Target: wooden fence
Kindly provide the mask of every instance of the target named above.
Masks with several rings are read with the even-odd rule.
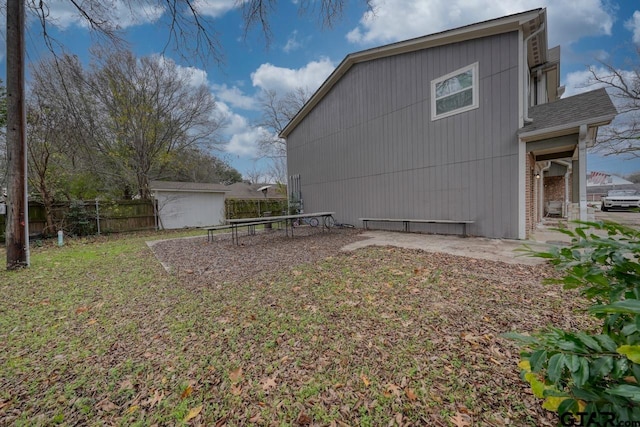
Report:
[[[145,200],[100,201],[93,200],[84,202],[84,207],[79,209],[77,205],[73,209],[71,203],[56,203],[52,211],[55,230],[50,230],[48,234],[54,234],[61,229],[72,235],[80,222],[89,234],[100,234],[131,231],[152,230],[156,228],[156,222],[153,201]],[[43,204],[36,202],[29,202],[29,235],[41,237],[46,226],[46,212]],[[4,241],[6,215],[0,215],[0,240]],[[82,215],[78,220],[78,213]]]

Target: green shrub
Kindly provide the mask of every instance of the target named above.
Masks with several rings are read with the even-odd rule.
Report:
[[[84,236],[94,233],[94,223],[91,221],[84,202],[80,200],[73,200],[70,204],[66,219],[68,223],[68,232],[73,235]]]
[[[507,337],[519,340],[523,346],[520,364],[522,378],[529,383],[535,396],[544,399],[543,408],[559,413],[561,425],[616,425],[621,422],[640,421],[640,232],[625,226],[608,222],[576,222],[576,230],[562,229],[557,230],[572,237],[572,243],[565,247],[554,247],[545,252],[535,251],[528,247],[523,250],[533,256],[546,258],[562,273],[560,279],[548,279],[548,283],[562,284],[565,289],[576,289],[592,304],[587,311],[600,320],[597,333],[566,331],[554,328],[532,335],[506,334]]]

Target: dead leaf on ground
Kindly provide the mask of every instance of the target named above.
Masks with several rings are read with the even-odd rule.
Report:
[[[95,407],[98,411],[99,410],[106,412],[112,411],[118,408],[114,403],[107,399],[104,399],[96,404]]]
[[[122,390],[133,389],[134,387],[132,383],[129,379],[125,379],[119,383],[119,389],[120,391]]]
[[[229,372],[229,378],[232,383],[237,383],[243,380],[243,374],[242,369],[243,368],[239,367],[238,368],[234,370]]]
[[[149,408],[152,408],[164,398],[164,392],[157,390],[152,390],[154,391],[153,396],[149,397],[149,398],[145,403],[144,401],[144,405],[149,406]]]
[[[181,400],[183,400],[188,397],[192,394],[193,389],[191,385],[188,385],[183,391],[181,394]]]
[[[387,397],[396,396],[400,396],[401,394],[400,387],[394,384],[388,383],[386,386],[384,394]]]
[[[362,374],[361,373],[360,377],[362,381],[366,388],[367,387],[370,385],[370,381],[367,377],[366,375]]]
[[[296,420],[297,424],[303,426],[310,425],[312,421],[311,417],[304,412],[301,412]]]
[[[191,420],[199,415],[203,408],[203,407],[201,404],[200,406],[190,409],[188,413],[184,419],[183,422],[187,422]]]
[[[89,307],[85,306],[80,306],[82,307],[78,307],[75,311],[76,314],[80,314],[88,311],[89,309]]]
[[[417,396],[414,390],[410,388],[408,389],[406,389],[405,394],[410,401],[415,401],[417,398]]]
[[[277,384],[275,380],[276,379],[276,375],[272,376],[274,377],[269,377],[264,379],[261,381],[262,385],[262,388],[264,391],[268,391],[277,387]]]
[[[235,384],[231,386],[230,391],[232,395],[237,396],[241,395],[242,393],[242,387],[239,385],[235,385]]]
[[[471,426],[471,418],[467,415],[459,413],[457,413],[456,416],[450,418],[450,421],[457,427],[467,427]]]

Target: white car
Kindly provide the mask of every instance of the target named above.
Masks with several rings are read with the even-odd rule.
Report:
[[[609,209],[626,208],[640,208],[640,194],[635,190],[610,190],[606,196],[602,198],[601,211],[608,211]]]

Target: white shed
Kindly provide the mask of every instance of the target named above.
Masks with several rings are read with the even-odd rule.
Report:
[[[225,193],[229,191],[227,187],[220,184],[154,181],[149,185],[157,204],[158,224],[159,229],[176,229],[188,227],[201,227],[217,225],[224,222],[225,202]]]

